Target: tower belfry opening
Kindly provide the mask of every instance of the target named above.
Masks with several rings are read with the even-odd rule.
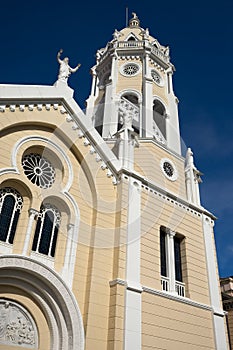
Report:
[[[93,80],[91,93],[87,101],[87,115],[92,118],[95,127],[104,139],[113,139],[115,134],[120,128],[121,118],[121,114],[130,110],[132,111],[132,126],[140,138],[152,139],[180,154],[180,136],[178,116],[177,100],[172,87],[172,76],[174,72],[174,66],[170,61],[169,48],[160,44],[157,39],[150,35],[149,28],[143,29],[140,25],[140,21],[137,15],[133,12],[133,16],[129,21],[128,26],[119,31],[115,30],[113,34],[113,38],[105,47],[98,50],[96,56],[96,63],[92,69],[92,76]]]

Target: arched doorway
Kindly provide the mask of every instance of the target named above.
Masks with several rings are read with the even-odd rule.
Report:
[[[0,256],[0,298],[11,299],[13,303],[21,304],[28,312],[35,321],[38,331],[38,345],[33,349],[44,350],[84,350],[84,334],[81,314],[77,303],[72,292],[65,284],[60,276],[43,264],[26,257],[14,255],[5,256]],[[4,349],[3,344],[0,336],[0,349]],[[24,349],[25,346],[18,344],[17,349]]]

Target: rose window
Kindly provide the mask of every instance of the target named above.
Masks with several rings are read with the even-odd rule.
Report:
[[[139,71],[140,67],[136,64],[132,63],[129,63],[125,65],[124,66],[122,70],[123,74],[128,76],[132,76],[136,75]]]
[[[161,84],[161,78],[159,74],[154,70],[152,70],[151,73],[152,78],[155,83],[159,85]]]
[[[55,180],[55,169],[47,159],[38,154],[29,154],[24,156],[22,160],[22,164],[24,171],[25,174],[31,182],[41,188],[45,189],[51,187]]]
[[[177,169],[176,168],[172,161],[166,158],[162,158],[160,162],[161,169],[168,180],[169,179],[171,181],[175,181],[177,179],[178,175]]]
[[[163,164],[163,168],[166,174],[170,177],[172,177],[174,173],[174,170],[171,164],[170,163],[165,161]]]

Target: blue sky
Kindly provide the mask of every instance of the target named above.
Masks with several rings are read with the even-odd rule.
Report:
[[[111,40],[114,29],[122,29],[125,25],[125,9],[127,5],[130,13],[134,10],[140,18],[142,27],[149,27],[150,33],[164,45],[169,45],[172,61],[176,68],[174,79],[175,92],[180,101],[179,109],[181,132],[184,142],[193,149],[197,167],[204,173],[201,195],[203,205],[219,217],[215,227],[215,232],[219,266],[221,276],[233,275],[233,184],[232,180],[233,164],[233,118],[231,106],[232,102],[233,60],[233,23],[232,19],[233,7],[233,0],[211,1],[210,0],[190,2],[179,0],[175,2],[171,0],[163,1],[111,1],[101,0],[96,3],[72,1],[19,1],[13,0],[1,4],[1,19],[0,23],[1,41],[0,70],[0,83],[52,85],[56,81],[58,66],[55,55],[60,48],[64,48],[64,54],[70,57],[70,65],[75,66],[79,61],[82,65],[79,71],[70,78],[70,84],[75,90],[76,101],[83,107],[89,94],[91,81],[89,70],[94,63],[96,50]]]

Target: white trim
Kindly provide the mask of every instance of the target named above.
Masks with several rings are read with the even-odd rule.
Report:
[[[160,102],[163,106],[165,110],[166,115],[164,117],[168,118],[167,117],[169,116],[169,112],[168,107],[165,102],[161,97],[157,95],[153,95],[152,98],[152,109],[154,104],[154,103],[156,100]],[[171,152],[172,154],[175,153],[172,149]],[[178,156],[184,158],[179,154],[177,154]]]
[[[50,326],[51,336],[51,350],[59,349],[68,350],[84,350],[84,331],[81,313],[75,297],[72,292],[55,272],[42,263],[34,261],[29,258],[16,255],[10,255],[8,256],[0,256],[0,285],[4,284],[13,288],[18,287],[27,292],[38,304],[47,319]]]
[[[130,178],[128,190],[128,212],[127,229],[126,274],[126,280],[127,280],[125,292],[125,309],[124,332],[124,350],[141,350],[141,319],[142,315],[141,306],[141,295],[142,289],[140,283],[140,254],[141,238],[140,240],[141,230],[141,183]]]
[[[42,254],[36,251],[31,251],[30,254],[30,258],[39,262],[46,265],[48,267],[52,269],[54,269],[54,258],[44,254]]]
[[[181,303],[186,304],[202,309],[213,311],[212,307],[206,304],[200,303],[185,297],[178,296],[178,294],[172,294],[168,292],[162,292],[164,291],[154,289],[149,287],[143,286],[142,287],[144,292],[152,294],[163,297],[168,299],[177,301]]]
[[[130,61],[125,63],[120,66],[119,70],[121,74],[122,75],[128,78],[136,76],[140,73],[142,69],[141,65],[133,61]],[[132,75],[127,74],[124,72],[124,68],[129,65],[133,65],[137,67],[139,69],[135,72],[137,73],[130,74]]]
[[[196,307],[202,309],[214,312],[212,306],[198,302],[197,302],[186,297],[182,297],[177,294],[173,294],[168,292],[166,292],[149,287],[145,286],[141,286],[142,292],[143,293],[147,293],[159,296],[168,299],[173,300],[178,302]],[[125,286],[128,284],[125,280],[117,278],[109,282],[110,287],[117,285]],[[223,318],[224,315],[224,311],[223,310],[219,310],[220,314]]]
[[[1,241],[0,242],[0,255],[3,254],[7,255],[12,253],[13,249],[13,245],[12,244]]]
[[[202,216],[203,230],[205,247],[207,268],[209,286],[209,290],[212,309],[214,310],[213,317],[214,330],[215,336],[216,350],[227,350],[227,345],[226,332],[225,328],[224,319],[222,316],[223,312],[222,307],[220,300],[219,285],[219,278],[218,278],[216,262],[215,257],[215,250],[213,238],[213,224],[208,216],[203,214]]]
[[[30,240],[30,239],[32,232],[32,228],[33,222],[35,218],[39,213],[38,211],[32,208],[30,208],[29,211],[29,217],[27,229],[25,237],[24,245],[22,253],[24,255],[26,255],[28,251]]]
[[[153,81],[157,86],[162,87],[164,86],[164,79],[162,77],[154,67],[151,67],[150,71],[151,77]],[[160,81],[159,83],[154,80],[152,73],[153,71],[159,76],[160,80]]]
[[[124,95],[131,94],[131,95],[135,95],[138,99],[138,101],[139,105],[142,101],[142,97],[141,93],[138,90],[134,89],[129,89],[131,88],[127,89],[121,90],[117,95],[119,101],[121,97],[124,97]]]
[[[130,32],[124,40],[124,42],[130,41],[128,40],[130,37],[134,37],[135,39],[135,41],[140,41],[137,37],[133,32]]]
[[[69,192],[68,192],[73,182],[74,175],[72,165],[70,160],[64,150],[54,142],[52,140],[42,136],[32,135],[33,136],[28,136],[18,140],[14,146],[11,157],[12,166],[15,168],[11,169],[20,174],[19,170],[17,166],[17,154],[21,146],[26,143],[31,141],[42,142],[46,143],[54,148],[61,154],[63,158],[66,163],[68,170],[68,180],[65,186],[61,191],[61,192],[69,201],[72,205],[74,212],[75,221],[74,226],[75,226],[74,231],[75,237],[66,237],[72,241],[71,246],[71,250],[73,254],[70,260],[69,266],[64,266],[63,277],[70,286],[72,285],[73,278],[75,266],[75,260],[77,247],[79,226],[80,218],[80,214],[78,206],[75,200]],[[68,244],[66,249],[70,249]],[[69,273],[66,272],[69,271]]]
[[[168,158],[162,158],[160,161],[160,167],[163,173],[168,180],[172,181],[176,181],[178,177],[178,172],[176,167],[172,161]],[[173,175],[171,176],[168,175],[165,171],[163,167],[163,166],[165,162],[169,163],[172,166],[173,170]]]
[[[11,158],[12,166],[16,171],[18,174],[20,173],[17,167],[17,154],[19,150],[20,147],[24,144],[28,142],[34,141],[39,142],[44,142],[48,144],[57,150],[63,157],[67,165],[68,169],[68,180],[66,185],[64,189],[64,191],[68,191],[70,188],[72,184],[73,180],[73,169],[70,161],[67,155],[63,149],[50,139],[47,138],[42,136],[32,135],[33,136],[28,136],[21,139],[16,142],[12,151],[12,152]]]

